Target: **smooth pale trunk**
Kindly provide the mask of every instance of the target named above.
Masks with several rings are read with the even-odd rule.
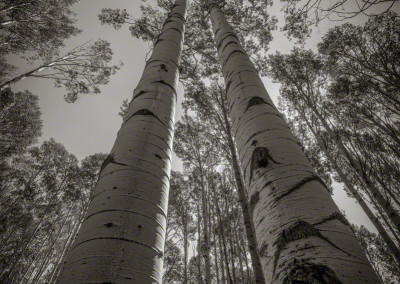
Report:
[[[320,178],[316,175],[286,123],[273,104],[256,70],[234,34],[220,9],[215,1],[206,1],[211,19],[226,86],[234,135],[235,135],[242,168],[252,209],[258,247],[266,283],[295,283],[293,282],[314,283],[380,283],[356,239],[349,225],[341,214]]]
[[[147,63],[140,81],[136,89],[113,148],[103,164],[98,181],[93,193],[86,217],[83,221],[76,238],[67,256],[63,270],[57,283],[162,283],[164,242],[166,231],[166,221],[175,108],[180,58],[183,44],[184,23],[186,7],[186,0],[177,0],[170,14],[154,47],[152,55]]]

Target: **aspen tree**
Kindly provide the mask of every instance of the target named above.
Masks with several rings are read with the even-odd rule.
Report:
[[[242,168],[253,213],[257,241],[266,283],[380,283],[356,239],[346,219],[342,216],[321,179],[316,175],[286,123],[273,104],[256,70],[232,30],[223,13],[215,0],[207,0],[206,7],[210,15],[223,74],[225,79],[233,131],[235,135]]]
[[[180,59],[183,43],[184,24],[186,11],[186,0],[176,0],[154,47],[151,58],[147,62],[142,76],[136,89],[113,148],[103,164],[86,216],[66,259],[63,270],[57,283],[161,283],[168,196],[175,109]]]

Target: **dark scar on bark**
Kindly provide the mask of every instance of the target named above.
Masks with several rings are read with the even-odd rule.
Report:
[[[252,97],[249,101],[246,109],[245,112],[250,108],[253,106],[262,104],[266,104],[268,105],[270,104],[266,102],[263,98],[256,96],[254,97]]]
[[[143,90],[141,91],[137,94],[135,95],[131,101],[132,103],[132,101],[146,93],[150,92],[149,91],[145,91]]]
[[[299,189],[305,185],[306,184],[313,181],[317,181],[323,185],[326,189],[326,185],[325,184],[320,177],[316,175],[312,175],[312,176],[307,177],[300,181],[291,188],[285,193],[276,198],[275,202],[276,202],[285,197],[289,195],[293,192]]]
[[[237,44],[237,42],[235,41],[228,41],[230,42],[226,43],[222,49],[221,53],[223,53],[226,47],[232,44]]]
[[[318,229],[317,229],[311,224],[303,220],[297,222],[288,228],[282,231],[280,235],[274,244],[277,248],[274,258],[274,263],[273,274],[275,274],[276,269],[279,259],[281,253],[285,246],[290,243],[299,240],[313,236],[321,239],[328,243],[335,248],[345,253],[350,256],[350,254],[342,249],[332,242],[326,237],[321,234]]]
[[[156,154],[155,155],[157,158],[162,160],[162,157],[160,155]]]
[[[314,223],[314,226],[322,224],[329,221],[336,220],[340,221],[343,224],[347,226],[350,226],[350,224],[346,218],[339,212],[335,212],[330,215],[322,220],[316,223]]]
[[[123,124],[124,124],[133,117],[137,115],[151,116],[158,120],[164,127],[168,128],[155,114],[147,109],[140,109],[125,120]]]
[[[168,71],[165,64],[161,64],[161,70],[167,72],[168,72]]]
[[[174,87],[163,80],[158,80],[160,81],[154,81],[154,83],[160,83],[166,85],[173,91],[175,95],[177,95],[176,92],[176,91]]]
[[[251,159],[250,172],[250,179],[249,184],[251,183],[253,175],[254,170],[256,170],[259,168],[265,168],[269,165],[269,161],[270,161],[276,164],[281,164],[273,159],[269,153],[268,149],[264,147],[258,147],[254,149]]]
[[[258,191],[252,195],[250,199],[250,207],[253,212],[254,210],[254,208],[257,203],[259,200],[259,193]]]
[[[327,284],[344,284],[338,278],[335,273],[332,269],[325,265],[303,262],[296,261],[300,263],[294,263],[294,266],[283,280],[282,284],[292,284],[296,283],[301,284],[320,283]]]
[[[218,40],[217,49],[218,50],[220,49],[222,45],[224,40],[228,37],[231,36],[237,39],[237,37],[234,33],[230,32],[226,32],[225,35],[221,36],[222,37]]]
[[[101,172],[105,169],[107,165],[111,163],[124,166],[130,166],[130,165],[122,163],[120,163],[116,161],[115,160],[115,155],[114,153],[110,153],[103,162],[101,166],[101,169],[99,175],[100,177]]]
[[[243,51],[239,50],[235,50],[231,52],[227,57],[224,63],[226,64],[229,60],[232,55],[236,53],[240,53],[246,55]]]
[[[259,255],[262,257],[263,256],[267,256],[266,252],[268,251],[268,246],[265,242],[261,247],[259,251]]]

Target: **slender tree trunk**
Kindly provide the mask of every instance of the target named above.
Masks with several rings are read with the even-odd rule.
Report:
[[[217,253],[217,246],[215,234],[215,227],[214,218],[211,218],[212,214],[211,213],[211,205],[209,208],[209,224],[211,229],[210,230],[210,238],[213,237],[214,251],[214,259],[216,274],[216,283],[219,284],[220,282],[219,269]],[[214,191],[214,188],[213,189]]]
[[[255,277],[255,283],[264,284],[265,282],[261,264],[260,258],[257,252],[257,245],[255,237],[255,232],[253,220],[252,213],[249,209],[248,202],[248,198],[246,194],[246,190],[241,169],[239,163],[237,155],[236,148],[233,138],[230,121],[228,120],[227,111],[225,108],[225,102],[223,105],[223,114],[225,126],[227,134],[229,148],[232,159],[232,167],[234,172],[236,184],[239,196],[239,201],[241,206],[243,217],[246,235],[248,242],[249,252],[251,257],[253,270]],[[221,100],[224,102],[225,100],[221,93]]]
[[[137,283],[162,283],[164,244],[166,229],[166,223],[174,118],[180,60],[183,43],[184,25],[186,9],[186,0],[176,0],[154,47],[151,57],[147,63],[141,79],[136,89],[113,148],[103,164],[87,213],[69,253],[57,283],[109,282],[114,283],[128,282]]]
[[[54,247],[57,241],[61,234],[63,229],[69,218],[74,205],[72,205],[68,211],[68,213],[65,217],[63,222],[59,229],[57,234],[53,240],[44,257],[44,260],[40,266],[40,267],[32,282],[34,284],[38,282],[43,273],[45,268],[46,268],[51,257],[52,256]]]
[[[225,264],[227,275],[228,282],[229,284],[233,284],[233,280],[230,272],[229,265],[229,260],[228,256],[227,249],[225,234],[225,229],[222,221],[221,212],[218,202],[215,197],[215,200],[214,200],[216,208],[218,221],[219,225],[219,237],[220,237],[222,241],[223,249]]]
[[[313,134],[317,141],[321,149],[324,153],[328,160],[339,176],[341,180],[359,204],[363,210],[370,220],[374,225],[385,242],[390,250],[393,254],[400,266],[400,251],[387,233],[383,226],[380,222],[378,218],[371,210],[366,203],[362,197],[354,187],[352,183],[348,179],[345,173],[341,169],[329,152],[324,142],[312,126],[308,119],[302,112],[298,111],[306,123],[308,127]]]
[[[238,233],[239,241],[239,242],[242,246],[241,247],[243,252],[243,256],[246,266],[247,280],[248,278],[247,283],[250,283],[251,280],[250,269],[248,261],[246,247],[245,242],[242,236],[242,234]]]
[[[203,171],[201,169],[200,174],[201,178],[200,183],[201,181],[202,206],[203,228],[204,248],[203,255],[205,262],[205,270],[206,274],[205,281],[206,284],[211,284],[211,275],[210,254],[210,241],[208,229],[208,218],[207,199],[206,190]]]
[[[200,220],[201,218],[200,213],[200,209],[198,203],[197,206],[197,220],[198,238],[198,279],[199,277],[198,281],[200,284],[204,281],[202,281],[201,267],[201,254],[202,256],[201,249],[202,245],[201,244],[201,237]]]
[[[34,257],[30,263],[28,267],[23,274],[22,278],[20,279],[19,284],[22,284],[25,278],[32,266],[35,262],[38,257],[41,253],[42,252],[40,252],[42,248],[46,242],[49,237],[49,235],[47,235],[45,239],[42,241],[37,249],[37,252]],[[31,272],[33,273],[35,269]],[[32,276],[31,274],[30,276]]]
[[[188,233],[187,214],[186,209],[184,210],[183,223],[183,229],[184,247],[184,284],[188,284],[188,269],[187,265],[188,259]]]
[[[230,224],[228,222],[226,230],[230,232],[226,235],[228,239],[229,243],[231,259],[232,275],[232,281],[233,283],[237,283],[237,280],[235,262],[234,247],[232,239],[232,233]],[[226,214],[229,214],[228,199],[225,192],[223,192],[225,203],[225,210]],[[224,179],[225,181],[225,177],[224,175]],[[230,218],[229,219],[231,222]]]
[[[218,218],[216,212],[215,214],[216,208],[215,210],[216,205],[215,200],[212,209],[212,214],[214,222],[215,223],[217,228],[218,228],[218,239],[219,249],[221,268],[221,276],[222,284],[226,284],[225,270],[224,261],[223,250],[221,238],[221,231],[218,222]]]
[[[337,147],[340,153],[347,159],[351,166],[371,193],[381,207],[383,208],[394,224],[398,232],[400,232],[400,216],[396,210],[392,205],[389,199],[384,197],[381,192],[376,186],[367,173],[371,170],[368,165],[364,165],[367,169],[365,172],[360,162],[347,150],[342,141],[333,131],[328,123],[325,119],[312,103],[308,97],[304,94],[300,92],[307,105],[311,108],[313,112],[319,120]],[[390,190],[388,194],[391,194]],[[395,198],[394,200],[398,202]]]
[[[72,229],[71,227],[68,232],[68,237],[67,237],[60,253],[55,263],[54,267],[51,272],[47,282],[45,283],[53,283],[54,280],[57,275],[57,273],[61,264],[66,251],[67,251],[70,241],[73,237],[73,235],[75,232],[75,231],[79,225],[80,219],[79,221],[79,218],[75,220],[72,225]]]
[[[241,282],[241,283],[245,283],[244,269],[243,262],[243,258],[242,254],[241,247],[238,236],[238,231],[240,227],[238,219],[239,218],[238,214],[234,214],[237,215],[234,221],[235,221],[234,225],[236,226],[232,233],[233,233],[233,235],[235,243],[235,248],[237,252],[238,261],[240,266]],[[232,210],[234,210],[233,208]]]
[[[50,68],[57,63],[66,59],[70,57],[72,55],[68,54],[64,56],[56,59],[48,63],[46,63],[42,65],[16,77],[0,84],[0,91],[1,91],[20,81],[32,76],[46,69]]]
[[[322,282],[318,279],[333,283],[348,283],[356,281],[364,283],[380,283],[350,227],[344,219],[320,178],[316,175],[286,123],[273,104],[256,70],[234,34],[224,15],[215,0],[207,0],[207,7],[211,19],[226,86],[233,132],[236,138],[242,168],[248,189],[262,265],[266,283]]]

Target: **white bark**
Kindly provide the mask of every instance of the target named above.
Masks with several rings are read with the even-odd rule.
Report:
[[[295,281],[306,283],[379,283],[378,279],[370,265],[348,224],[333,201],[327,189],[320,178],[316,175],[285,122],[273,104],[256,70],[234,34],[220,9],[214,0],[208,0],[208,8],[212,23],[227,90],[233,129],[238,146],[238,150],[252,209],[257,241],[266,283],[291,283]]]
[[[68,255],[58,283],[161,283],[165,234],[174,121],[174,115],[180,58],[183,44],[184,22],[186,10],[186,0],[176,0],[152,53],[151,57],[147,63],[140,81],[133,94],[133,98],[112,150],[104,163],[85,218]]]

